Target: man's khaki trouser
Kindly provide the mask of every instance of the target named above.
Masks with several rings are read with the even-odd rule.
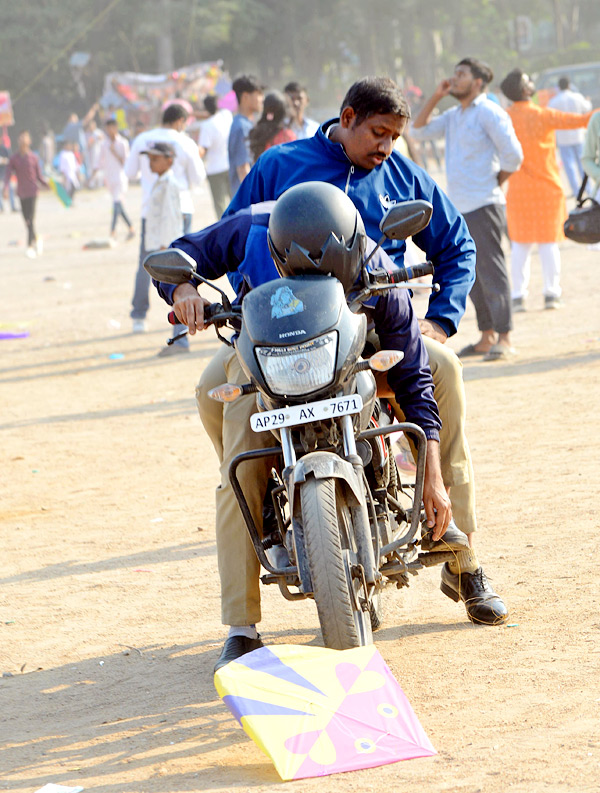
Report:
[[[231,403],[220,403],[207,396],[209,390],[226,382],[241,384],[248,382],[233,349],[223,345],[203,372],[196,391],[196,396],[200,417],[217,453],[220,464],[220,483],[216,490],[216,535],[218,566],[221,583],[222,623],[229,625],[248,625],[260,622],[259,564],[236,498],[229,481],[229,464],[234,457],[243,452],[276,445],[276,440],[270,432],[256,433],[250,428],[249,416],[257,411],[255,394],[244,396]],[[242,463],[237,470],[237,476],[257,527],[261,530],[263,504],[268,478],[275,461],[272,457]]]
[[[471,457],[465,433],[466,407],[466,399],[462,374],[462,364],[454,352],[448,347],[428,337],[422,336],[428,353],[434,385],[434,396],[437,403],[442,423],[440,434],[440,448],[441,466],[444,483],[450,490],[453,518],[457,526],[468,535],[477,529],[474,478]],[[390,400],[400,421],[404,418],[399,406],[394,400]]]
[[[276,445],[272,433],[254,433],[249,426],[249,416],[256,411],[255,395],[244,396],[231,403],[223,404],[209,398],[207,394],[210,389],[225,382],[243,384],[248,380],[240,367],[233,349],[224,346],[214,357],[203,373],[196,391],[197,404],[201,420],[214,446],[220,460],[220,483],[216,491],[216,535],[218,564],[221,583],[222,622],[227,625],[248,625],[260,622],[259,564],[234,493],[229,482],[229,463],[240,452]],[[451,487],[450,495],[455,522],[464,532],[471,533],[476,527],[473,473],[468,445],[464,434],[465,398],[461,363],[451,350],[435,341],[424,337],[429,356],[438,404],[443,426],[440,436],[442,472],[445,484]],[[269,473],[274,463],[273,457],[241,463],[237,475],[257,526],[261,529],[263,502]]]

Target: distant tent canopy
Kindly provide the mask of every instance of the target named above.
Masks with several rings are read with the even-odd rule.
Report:
[[[231,80],[222,70],[222,60],[188,65],[170,73],[158,74],[148,74],[133,72],[112,72],[105,75],[103,93],[99,101],[102,108],[108,113],[113,112],[117,118],[126,120],[127,126],[132,126],[139,120],[151,126],[159,121],[162,110],[167,106],[179,100],[190,113],[202,108],[204,97],[210,94],[216,95],[220,99],[226,97],[231,91]]]

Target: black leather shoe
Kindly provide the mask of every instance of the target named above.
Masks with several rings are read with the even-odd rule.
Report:
[[[256,639],[252,639],[245,636],[231,636],[226,640],[221,653],[214,668],[214,672],[216,672],[225,665],[252,651],[264,646],[259,634]]]
[[[451,572],[447,562],[443,567],[441,573],[441,591],[457,603],[461,599],[465,604],[469,619],[476,624],[494,625],[504,623],[508,616],[508,610],[502,599],[493,591],[481,567],[472,573],[463,572],[459,575]]]

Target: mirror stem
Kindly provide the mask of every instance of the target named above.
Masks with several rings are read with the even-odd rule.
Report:
[[[363,267],[366,268],[369,262],[373,257],[374,255],[381,247],[386,238],[385,233],[380,239],[375,247],[368,256],[363,263]]]
[[[192,278],[197,280],[199,282],[203,283],[219,292],[221,296],[222,300],[222,304],[225,311],[231,311],[231,304],[229,299],[227,295],[224,291],[208,280],[195,272],[192,274]]]

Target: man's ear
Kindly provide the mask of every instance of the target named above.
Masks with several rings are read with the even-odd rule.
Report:
[[[343,128],[347,129],[351,127],[353,123],[356,118],[356,114],[353,108],[348,106],[343,109],[340,116],[340,124]]]

